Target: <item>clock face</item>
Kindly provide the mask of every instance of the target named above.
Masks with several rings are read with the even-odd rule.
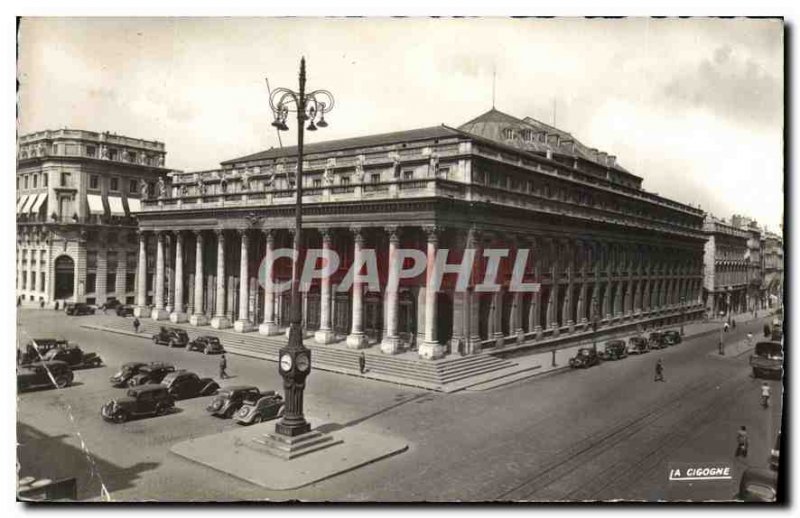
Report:
[[[301,354],[296,358],[297,362],[297,368],[302,372],[306,372],[309,368],[309,359],[307,355],[305,354]]]
[[[280,362],[280,366],[281,370],[285,371],[289,371],[292,367],[293,362],[291,357],[289,354],[285,354],[281,357]]]

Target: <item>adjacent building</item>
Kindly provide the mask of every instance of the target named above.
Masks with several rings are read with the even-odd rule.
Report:
[[[303,168],[304,231],[301,240],[302,247],[337,251],[342,262],[333,277],[307,286],[303,296],[304,325],[320,344],[342,341],[352,348],[378,346],[387,354],[416,349],[421,357],[433,358],[584,336],[595,320],[601,331],[632,330],[696,318],[703,314],[703,254],[706,237],[702,210],[644,191],[641,178],[622,167],[613,155],[586,146],[568,133],[531,118],[517,118],[493,109],[457,128],[443,126],[306,144]],[[258,282],[260,261],[281,247],[292,247],[294,220],[296,148],[287,146],[224,161],[216,170],[172,173],[164,190],[150,190],[143,202],[139,218],[137,313],[159,319],[269,334],[280,333],[287,324],[289,294],[274,293]],[[539,292],[521,293],[508,290],[510,272],[500,274],[503,288],[497,293],[476,292],[473,278],[465,293],[447,285],[437,292],[421,277],[406,283],[396,292],[386,291],[383,277],[378,287],[356,283],[347,292],[337,289],[350,265],[368,248],[376,249],[385,270],[398,247],[420,249],[431,259],[440,247],[452,250],[503,248],[534,250],[524,273],[542,284]],[[147,257],[155,256],[154,279],[147,278]],[[292,272],[277,269],[275,281],[286,280]]]
[[[134,215],[141,209],[142,192],[157,189],[159,180],[168,172],[164,167],[165,151],[163,143],[111,134],[68,129],[23,134],[18,141],[16,186],[17,192],[17,297],[25,303],[84,302],[100,305],[111,299],[132,303],[135,299],[137,263],[137,223]]]
[[[704,228],[707,234],[704,257],[704,277],[703,296],[706,307],[713,316],[727,316],[748,310],[748,288],[752,271],[749,259],[751,232],[732,223],[728,223],[711,215],[707,215],[704,222]]]
[[[784,272],[783,240],[780,235],[769,231],[765,231],[762,236],[763,260],[763,281],[765,300],[766,307],[779,307],[783,304]]]

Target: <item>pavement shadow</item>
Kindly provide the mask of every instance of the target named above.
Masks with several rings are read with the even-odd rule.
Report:
[[[156,462],[140,462],[128,467],[116,465],[66,442],[71,436],[66,434],[58,435],[47,435],[36,428],[23,423],[17,423],[17,458],[20,476],[31,476],[38,478],[60,479],[75,477],[77,484],[77,498],[81,500],[100,498],[104,490],[110,493],[132,487],[144,472],[151,471],[160,465]]]
[[[316,427],[316,430],[325,433],[334,432],[348,427],[352,427],[362,423],[372,418],[390,411],[413,401],[419,402],[419,400],[427,401],[433,399],[432,395],[427,393],[417,394],[417,395],[405,398],[392,405],[381,409],[374,412],[342,424],[338,423],[326,423]]]

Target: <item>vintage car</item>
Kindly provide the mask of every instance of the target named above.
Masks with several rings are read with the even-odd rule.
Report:
[[[115,308],[116,315],[122,317],[133,316],[134,312],[133,306],[127,305],[120,305]]]
[[[103,309],[110,310],[114,310],[122,306],[122,302],[115,298],[114,298],[107,300],[102,306]]]
[[[192,372],[184,370],[180,370],[168,374],[162,379],[161,383],[175,399],[183,399],[211,395],[217,392],[219,386],[212,378],[201,378],[196,374]]]
[[[191,351],[195,350],[203,352],[205,354],[210,354],[225,353],[224,349],[218,338],[213,336],[200,336],[195,339],[188,342],[186,349]]]
[[[139,367],[137,372],[130,377],[127,382],[128,386],[131,387],[149,384],[156,384],[161,382],[165,376],[176,371],[176,368],[170,364],[158,362],[152,362],[152,363]]]
[[[668,345],[674,345],[678,344],[682,342],[682,336],[678,330],[668,330],[663,332],[663,336],[664,342]]]
[[[574,357],[569,360],[570,367],[575,368],[587,368],[600,363],[600,358],[597,352],[592,348],[580,348]]]
[[[282,396],[272,391],[266,391],[257,401],[244,403],[235,415],[236,422],[243,425],[248,425],[258,423],[275,418],[279,418],[283,416],[284,408],[284,402]]]
[[[25,347],[25,351],[21,353],[19,360],[19,364],[25,364],[40,361],[43,359],[47,352],[55,348],[64,347],[68,346],[68,341],[63,339],[43,338],[32,338]]]
[[[624,340],[612,340],[604,343],[604,349],[598,352],[600,359],[605,360],[619,360],[628,356]]]
[[[188,334],[184,330],[177,328],[171,328],[161,327],[160,331],[156,334],[153,335],[152,339],[155,344],[164,344],[174,348],[176,346],[183,347],[188,344],[189,340]]]
[[[649,334],[648,339],[648,344],[651,349],[664,349],[667,345],[665,341],[664,336],[662,332],[654,331]]]
[[[750,357],[749,362],[751,366],[754,377],[781,377],[783,369],[783,350],[782,343],[778,341],[763,341],[756,343],[754,353]]]
[[[128,389],[126,396],[114,399],[104,404],[101,408],[101,415],[105,420],[117,423],[122,423],[134,417],[162,415],[170,411],[174,406],[174,399],[163,385],[157,384],[150,384]]]
[[[95,313],[95,308],[84,303],[66,303],[64,310],[67,315],[73,316],[90,315]]]
[[[252,404],[257,402],[262,396],[261,392],[256,386],[239,385],[237,386],[228,386],[221,388],[219,392],[212,400],[206,409],[210,414],[221,417],[230,418],[246,403]]]
[[[628,343],[627,350],[628,354],[641,354],[646,353],[650,351],[650,347],[648,341],[642,336],[633,336],[628,339]]]
[[[64,388],[70,385],[74,381],[74,376],[69,366],[65,362],[57,361],[45,361],[17,367],[17,385],[18,391],[22,391],[36,388],[49,387]]]
[[[47,361],[62,361],[66,363],[73,369],[97,367],[102,366],[102,359],[95,353],[85,353],[78,345],[66,345],[66,346],[54,348],[47,352],[43,359]]]
[[[749,502],[775,502],[777,497],[777,472],[773,470],[760,468],[747,468],[744,471],[740,480],[739,491],[735,498],[742,501]]]

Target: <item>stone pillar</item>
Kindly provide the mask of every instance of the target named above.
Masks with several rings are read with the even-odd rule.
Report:
[[[347,337],[346,342],[347,348],[360,349],[368,347],[368,340],[363,331],[363,287],[361,282],[354,278],[352,285],[352,309],[351,332]],[[360,265],[362,260],[362,251],[364,240],[362,232],[360,228],[355,228],[352,230],[354,237],[354,265]]]
[[[155,320],[164,320],[168,319],[168,314],[165,309],[164,292],[165,270],[164,245],[165,236],[163,232],[158,232],[157,237],[156,270],[154,292],[154,307],[151,313],[151,318]]]
[[[491,323],[490,330],[491,331],[490,338],[494,339],[496,348],[502,347],[504,344],[504,337],[502,324],[503,316],[503,293],[502,288],[492,295],[492,303],[489,318]]]
[[[511,317],[513,324],[510,328],[511,333],[517,334],[517,345],[521,344],[525,339],[525,333],[523,325],[523,292],[513,292],[513,302]]]
[[[174,274],[172,238],[171,233],[166,233],[164,237],[164,242],[165,278],[166,282],[165,293],[165,309],[168,314],[173,313],[174,295]]]
[[[320,281],[320,325],[314,336],[315,342],[321,344],[328,344],[335,341],[335,334],[332,328],[331,309],[331,281],[330,276],[325,276]],[[320,229],[322,240],[322,253],[326,264],[330,264],[331,258],[333,255],[331,248],[332,234],[332,229]]]
[[[395,354],[401,352],[401,343],[397,332],[398,320],[398,294],[399,286],[389,287],[387,282],[387,288],[385,291],[384,303],[386,306],[386,317],[385,326],[386,332],[381,343],[381,351],[387,354]],[[388,267],[388,272],[399,271],[402,265],[400,265],[397,257],[399,242],[398,227],[387,227],[385,231],[389,234]],[[393,278],[391,272],[386,278]]]
[[[465,338],[465,354],[472,354],[481,350],[481,339],[479,331],[480,317],[480,293],[474,291],[474,286],[483,280],[477,278],[477,268],[472,269],[468,291],[465,295],[466,304],[464,320]],[[479,233],[475,227],[469,229],[467,235],[466,248],[474,250],[476,265],[482,254],[482,246]]]
[[[437,359],[444,356],[444,347],[437,340],[437,292],[432,282],[428,279],[426,283],[425,292],[425,338],[423,343],[419,347],[419,357],[427,359]],[[427,236],[427,278],[431,277],[435,263],[435,258],[438,245],[438,233],[439,229],[435,227],[430,227],[425,229]]]
[[[195,239],[195,263],[194,286],[194,297],[193,312],[189,320],[190,324],[197,326],[205,325],[208,323],[204,313],[204,259],[203,255],[204,245],[204,236],[202,231],[194,231]]]
[[[230,321],[225,313],[226,295],[225,241],[225,235],[224,230],[218,229],[214,231],[217,237],[216,294],[216,301],[214,315],[211,320],[211,326],[218,329],[230,328]]]
[[[183,248],[184,236],[182,232],[178,231],[176,236],[175,245],[175,272],[174,307],[173,311],[170,315],[170,321],[177,323],[187,321],[183,300],[184,296],[184,283],[183,260]]]
[[[147,257],[146,253],[147,235],[144,231],[138,231],[139,242],[138,259],[137,265],[136,280],[137,285],[136,294],[136,306],[134,310],[135,317],[144,317],[149,314],[147,304]]]
[[[274,291],[271,285],[267,280],[271,281],[275,279],[271,271],[271,267],[273,260],[275,231],[271,230],[265,230],[266,245],[265,262],[267,268],[263,274],[266,276],[264,280],[264,304],[263,321],[259,326],[259,333],[269,335],[279,334],[280,330],[275,317],[275,298]]]
[[[234,324],[234,330],[240,332],[248,332],[254,329],[249,317],[249,235],[247,230],[239,230],[238,233],[240,237],[240,257],[239,280],[239,304],[238,317]]]

